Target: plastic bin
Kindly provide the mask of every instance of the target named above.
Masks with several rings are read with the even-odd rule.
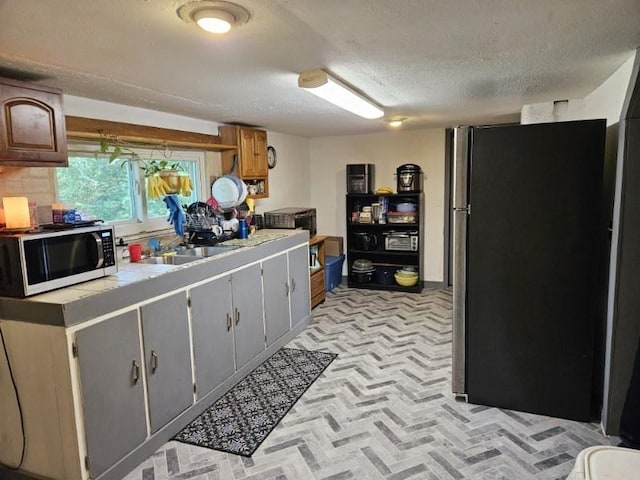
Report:
[[[325,290],[328,292],[334,288],[341,283],[343,263],[345,258],[345,254],[338,256],[326,256],[325,259]]]

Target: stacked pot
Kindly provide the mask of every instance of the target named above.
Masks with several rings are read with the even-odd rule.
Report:
[[[354,282],[359,283],[364,283],[371,282],[373,278],[374,272],[377,270],[370,260],[364,259],[356,259],[352,266],[352,278]]]

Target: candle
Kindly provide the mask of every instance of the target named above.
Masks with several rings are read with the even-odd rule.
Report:
[[[5,223],[7,229],[28,229],[31,225],[29,213],[28,199],[25,197],[3,197],[3,203],[5,214]]]

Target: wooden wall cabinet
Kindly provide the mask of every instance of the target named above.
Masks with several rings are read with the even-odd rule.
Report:
[[[65,118],[61,90],[9,79],[0,78],[0,166],[38,167],[36,166],[53,167],[68,166]]]
[[[237,146],[237,152],[227,151],[222,152],[222,169],[225,174],[233,173],[247,183],[256,185],[257,193],[248,196],[254,198],[264,198],[268,197],[267,132],[267,131],[234,125],[219,127],[219,136],[222,143]]]

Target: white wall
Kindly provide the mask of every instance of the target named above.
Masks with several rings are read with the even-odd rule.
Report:
[[[193,132],[217,135],[219,123],[152,110],[68,95],[63,95],[64,105],[66,115],[113,121]]]
[[[256,200],[255,208],[257,213],[288,207],[314,207],[311,197],[309,185],[311,180],[309,155],[310,143],[308,138],[294,136],[273,132],[268,132],[268,144],[276,149],[277,155],[277,162],[275,168],[269,170],[269,198]]]
[[[412,163],[420,165],[424,173],[425,211],[424,215],[425,229],[423,281],[443,282],[444,242],[444,172],[445,129],[427,129],[419,130],[397,131],[377,134],[316,138],[310,140],[311,179],[310,188],[312,205],[316,207],[318,212],[318,233],[345,237],[346,229],[345,197],[346,193],[346,164],[375,163],[375,188],[386,185],[396,190],[395,172],[397,167],[403,164]],[[343,275],[347,275],[345,262]]]
[[[619,122],[633,67],[635,55],[633,55],[602,84],[584,98],[585,112],[585,118],[606,118],[608,126],[613,124]]]

